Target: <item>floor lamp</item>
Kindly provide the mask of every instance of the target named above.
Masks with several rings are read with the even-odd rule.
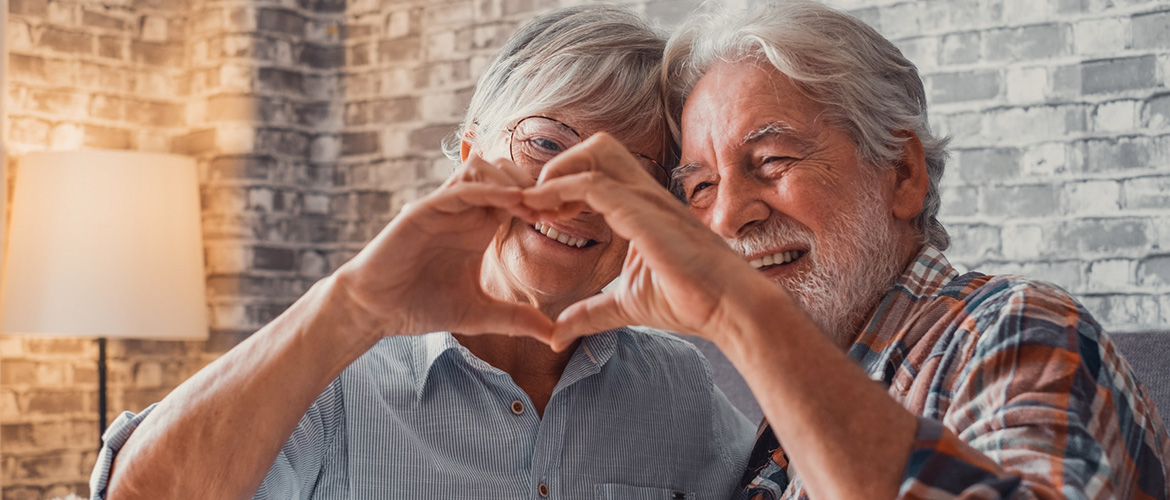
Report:
[[[99,442],[106,427],[106,338],[127,338],[163,340],[195,340],[207,338],[208,330],[199,194],[196,166],[192,159],[173,155],[120,151],[86,150],[78,151],[33,153],[20,158],[16,168],[7,251],[0,294],[0,330],[3,334],[72,336],[98,338]]]

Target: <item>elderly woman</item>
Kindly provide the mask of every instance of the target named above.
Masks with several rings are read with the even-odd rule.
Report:
[[[315,285],[282,315],[142,413],[122,415],[109,430],[91,482],[93,498],[536,498],[720,498],[731,494],[743,468],[754,430],[713,386],[708,368],[692,346],[664,335],[618,329],[587,337],[560,353],[546,345],[560,311],[595,294],[619,274],[628,245],[589,209],[570,219],[536,218],[521,200],[550,159],[595,133],[628,149],[625,163],[635,174],[665,181],[668,137],[658,79],[664,41],[632,13],[608,6],[561,10],[532,22],[510,39],[480,81],[459,137],[447,148],[463,162],[452,177],[434,193],[410,205],[355,258]]]

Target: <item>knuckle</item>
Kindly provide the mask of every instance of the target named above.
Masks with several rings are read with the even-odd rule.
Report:
[[[585,180],[587,183],[595,188],[600,188],[604,189],[616,187],[612,177],[603,172],[597,170],[593,170],[585,173]]]
[[[590,139],[594,142],[602,144],[609,144],[617,140],[609,133],[605,131],[599,131],[593,135]]]
[[[400,209],[400,213],[405,214],[413,213],[419,209],[422,202],[419,200],[414,200],[405,203]]]

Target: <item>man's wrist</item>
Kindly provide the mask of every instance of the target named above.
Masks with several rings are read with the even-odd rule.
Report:
[[[778,352],[790,352],[789,345],[802,343],[794,336],[811,335],[821,335],[817,327],[782,286],[768,279],[754,280],[728,303],[724,329],[720,334],[720,348],[733,361],[738,358],[737,366],[751,366],[760,361],[756,357],[768,352],[770,360]]]

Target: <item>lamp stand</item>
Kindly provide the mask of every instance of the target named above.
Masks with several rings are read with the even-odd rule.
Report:
[[[98,449],[100,451],[104,443],[103,436],[107,426],[107,375],[106,346],[107,340],[104,336],[97,339],[98,347],[98,408],[99,416]]]

